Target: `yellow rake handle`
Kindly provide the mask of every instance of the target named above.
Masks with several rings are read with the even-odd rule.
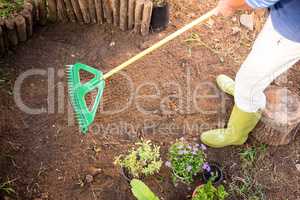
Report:
[[[116,73],[117,73],[136,61],[155,50],[159,48],[168,42],[177,37],[183,33],[190,29],[196,25],[206,20],[212,16],[216,13],[216,9],[212,9],[212,10],[201,16],[195,20],[176,31],[165,38],[156,43],[152,46],[139,53],[130,59],[116,67],[110,71],[103,75],[103,79],[106,79]]]

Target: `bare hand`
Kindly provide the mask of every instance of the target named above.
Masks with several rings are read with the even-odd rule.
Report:
[[[216,15],[222,15],[226,17],[232,16],[235,13],[236,9],[232,7],[231,6],[228,2],[228,0],[220,0],[216,8]]]

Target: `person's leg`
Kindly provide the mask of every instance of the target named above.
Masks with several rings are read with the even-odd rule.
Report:
[[[229,145],[239,145],[245,142],[249,133],[256,125],[260,118],[260,114],[257,113],[258,110],[264,108],[266,103],[266,99],[263,92],[268,85],[278,76],[289,68],[300,59],[300,43],[296,43],[283,38],[280,34],[275,31],[269,18],[262,31],[256,40],[250,53],[237,74],[235,84],[224,76],[220,76],[216,79],[218,84],[221,89],[230,94],[234,91],[235,101],[236,104],[232,112],[227,129],[219,129],[206,132],[201,135],[201,140],[208,145],[214,147],[221,147]]]
[[[300,44],[289,40],[285,38],[275,31],[272,25],[271,19],[269,18],[263,30],[255,42],[251,52],[241,67],[236,76],[235,83],[235,102],[240,109],[247,112],[255,112],[265,107],[266,101],[264,91],[269,84],[277,77],[295,64],[300,58]]]

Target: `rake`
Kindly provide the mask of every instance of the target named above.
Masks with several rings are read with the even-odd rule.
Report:
[[[156,43],[152,46],[139,53],[133,57],[105,74],[104,74],[99,70],[89,66],[81,63],[77,63],[73,65],[67,65],[68,81],[68,89],[71,102],[82,133],[86,134],[90,125],[93,123],[105,86],[105,79],[106,79],[117,73],[136,61],[142,58],[146,55],[159,48],[170,41],[193,27],[198,24],[213,16],[216,12],[215,8],[195,20]],[[97,88],[97,93],[93,103],[90,108],[87,105],[85,98],[87,94]],[[80,75],[80,71],[84,71],[89,73],[93,75],[94,77],[85,83],[81,83]]]

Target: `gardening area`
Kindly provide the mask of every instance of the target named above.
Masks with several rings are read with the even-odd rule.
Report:
[[[212,9],[217,4],[217,0],[169,0],[169,23],[164,30],[152,31],[146,21],[142,20],[142,27],[121,28],[112,23],[103,23],[107,14],[101,15],[101,23],[86,23],[66,22],[62,20],[33,23],[34,16],[25,12],[23,21],[27,26],[31,21],[34,25],[32,31],[21,25],[16,22],[17,32],[17,39],[13,37],[13,30],[6,24],[8,33],[7,39],[11,45],[0,58],[0,200],[140,200],[300,200],[300,130],[287,145],[269,145],[257,140],[253,135],[264,134],[265,129],[254,129],[244,145],[221,148],[211,148],[202,144],[199,137],[203,131],[226,126],[234,101],[233,97],[226,94],[217,87],[215,79],[220,74],[225,74],[233,78],[250,51],[253,43],[266,20],[266,11],[240,12],[229,18],[214,16],[161,47],[105,80],[105,89],[94,120],[86,134],[81,133],[69,98],[67,66],[80,62],[100,70],[105,74],[115,67]],[[300,62],[276,80],[271,85],[288,88],[292,92],[300,96]],[[0,0],[0,20],[22,10],[23,0]],[[97,91],[93,90],[85,97],[88,104],[94,102]],[[87,74],[82,74],[85,81],[91,77]],[[83,12],[83,22],[87,20]]]

